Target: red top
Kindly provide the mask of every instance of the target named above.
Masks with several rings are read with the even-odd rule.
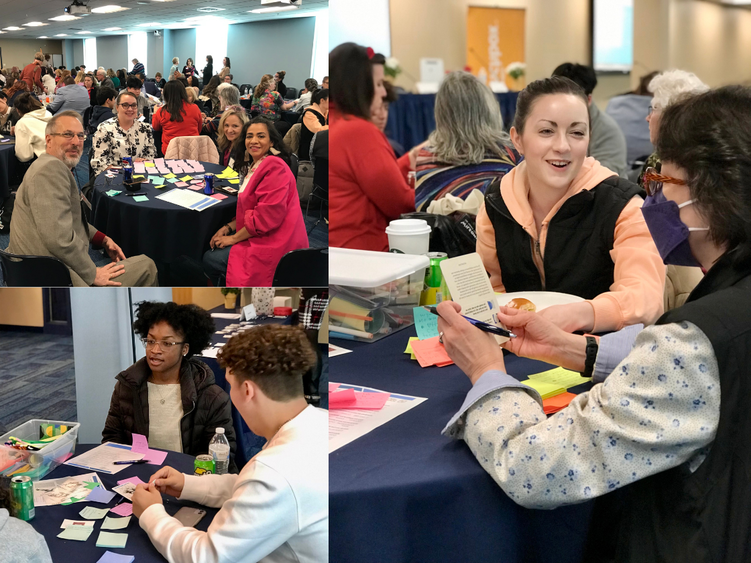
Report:
[[[20,76],[20,79],[25,81],[29,87],[29,91],[33,91],[33,86],[36,85],[44,92],[44,87],[41,81],[41,67],[34,62],[33,62],[25,66]]]
[[[415,193],[406,182],[410,166],[408,153],[396,161],[393,151],[384,134],[371,122],[360,118],[342,114],[332,109],[330,115],[330,151],[337,156],[330,162],[329,175],[330,190],[329,207],[330,216],[329,246],[378,251],[388,251],[388,240],[385,230],[391,220],[398,219],[402,214],[415,211]]]
[[[171,121],[170,115],[163,106],[157,109],[152,118],[152,126],[154,130],[162,130],[162,153],[166,153],[169,143],[173,138],[185,136],[199,136],[203,125],[201,113],[197,105],[188,103],[183,100],[183,108],[182,112],[183,118],[183,122]]]

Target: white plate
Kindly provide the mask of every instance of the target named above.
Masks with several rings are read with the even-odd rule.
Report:
[[[530,291],[528,292],[516,292],[500,294],[496,294],[497,301],[500,306],[504,306],[513,299],[518,298],[525,298],[535,304],[537,312],[551,306],[569,304],[584,301],[584,299],[578,296],[563,293],[539,291]]]

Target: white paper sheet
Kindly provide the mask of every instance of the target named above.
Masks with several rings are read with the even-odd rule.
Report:
[[[413,408],[428,399],[425,398],[396,394],[392,393],[384,406],[381,410],[361,410],[341,409],[329,410],[329,453],[335,451]],[[372,388],[345,384],[341,384],[337,389],[352,389],[363,392],[389,392]]]
[[[38,481],[33,483],[34,503],[35,507],[59,505],[65,503],[85,501],[91,490],[85,486],[85,482],[93,482],[98,484],[103,487],[102,481],[96,473],[87,473],[89,474],[78,475],[62,478]]]
[[[219,203],[220,200],[203,195],[190,190],[184,190],[175,188],[165,193],[156,196],[156,198],[186,208],[198,211],[202,211],[207,208]]]
[[[235,320],[240,319],[240,314],[234,313],[211,313],[212,318],[217,318],[231,320]]]
[[[329,358],[344,354],[351,353],[352,351],[329,343],[328,347],[329,355],[328,353]]]
[[[65,462],[65,464],[110,474],[114,474],[131,466],[128,465],[115,465],[114,461],[141,460],[145,454],[131,452],[130,446],[111,443],[108,442],[88,451]]]

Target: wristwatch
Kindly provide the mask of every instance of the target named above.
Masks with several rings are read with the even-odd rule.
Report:
[[[598,350],[598,343],[595,337],[590,336],[586,336],[586,354],[584,371],[580,373],[582,377],[591,377],[593,373]]]

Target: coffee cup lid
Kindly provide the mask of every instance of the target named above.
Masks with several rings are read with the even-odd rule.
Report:
[[[392,220],[386,230],[386,234],[397,235],[419,235],[429,233],[432,231],[426,220],[420,219],[399,219],[397,220]]]

